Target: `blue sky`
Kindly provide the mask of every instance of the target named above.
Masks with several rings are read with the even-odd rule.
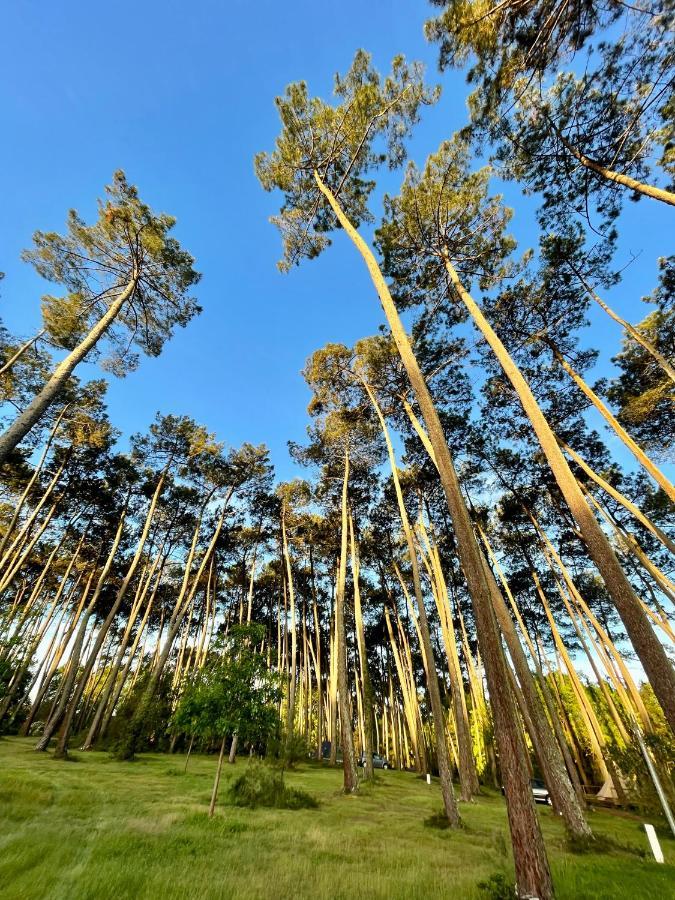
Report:
[[[335,70],[345,71],[359,46],[371,51],[380,70],[398,53],[427,62],[429,77],[442,81],[443,100],[426,114],[411,144],[411,154],[419,163],[465,121],[466,88],[461,73],[436,74],[436,49],[426,44],[421,28],[431,9],[425,0],[379,0],[312,3],[302,0],[279,2],[118,0],[114,4],[17,0],[5,6],[0,44],[0,89],[3,132],[0,151],[0,269],[7,274],[1,286],[0,314],[11,330],[27,336],[39,327],[39,297],[47,288],[18,257],[35,228],[61,230],[70,206],[90,219],[98,196],[116,168],[123,168],[149,204],[178,217],[177,236],[196,258],[203,278],[196,291],[204,314],[174,338],[158,360],[143,359],[137,372],[110,384],[110,419],[126,434],[146,429],[157,410],[193,416],[229,445],[267,442],[280,478],[294,473],[285,442],[304,439],[308,396],[300,371],[309,353],[329,341],[351,342],[378,329],[382,314],[365,272],[343,234],[321,258],[283,276],[276,270],[280,241],[268,218],[278,207],[277,197],[263,193],[253,173],[252,158],[260,149],[271,149],[279,125],[272,99],[292,80],[306,79],[312,92],[329,95]],[[626,317],[638,322],[648,310],[639,300],[655,284],[657,256],[672,252],[672,211],[648,200],[628,207],[622,226],[622,258],[641,253],[609,300]],[[523,248],[536,242],[531,203],[510,185],[505,198],[516,210],[512,230]],[[595,315],[591,342],[603,352],[599,372],[605,372],[619,344],[619,329],[600,312]],[[384,186],[396,191],[400,173],[381,179]],[[80,375],[99,373],[89,366]]]

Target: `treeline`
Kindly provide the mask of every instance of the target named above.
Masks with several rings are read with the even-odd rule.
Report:
[[[620,283],[617,243],[623,219],[673,201],[673,8],[671,3],[444,2],[426,32],[439,45],[441,67],[468,66],[471,122],[418,165],[408,163],[398,195],[386,196],[371,246],[369,201],[379,167],[403,164],[407,137],[440,90],[426,85],[421,67],[398,57],[384,78],[361,50],[327,103],[296,82],[276,101],[282,125],[274,150],[255,159],[262,187],[281,192],[282,270],[319,255],[341,231],[367,267],[389,329],[349,347],[330,343],[312,355],[303,372],[312,393],[307,443],[290,447],[308,478],[275,485],[267,450],[249,445],[228,451],[187,416],[161,416],[122,453],[105,410],[105,382],[78,383],[73,370],[86,357],[121,375],[139,362],[136,349],[152,355],[200,310],[189,292],[198,279],[192,258],[170,235],[173,218],[153,213],[119,172],[93,226],[71,212],[66,235],[38,233],[26,259],[59,287],[60,296],[42,298],[43,330],[26,342],[2,333],[2,390],[8,424],[0,440],[4,484],[0,544],[0,721],[5,730],[38,735],[37,749],[109,746],[123,759],[144,748],[192,744],[196,733],[180,714],[182,696],[217,659],[233,626],[259,623],[260,653],[285,686],[277,707],[276,744],[342,760],[345,791],[358,790],[357,755],[371,778],[374,751],[403,767],[438,771],[448,822],[462,823],[452,778],[466,802],[488,783],[505,790],[519,894],[546,898],[554,890],[529,783],[534,772],[542,776],[569,831],[578,840],[593,841],[585,804],[601,788],[622,803],[655,804],[655,790],[673,798],[675,712],[673,487],[659,464],[673,451],[675,386],[675,257],[659,260],[648,315],[634,326],[610,309],[604,292]],[[490,189],[493,166],[541,198],[537,251],[519,254],[509,229],[512,213]],[[616,377],[591,384],[588,375],[599,354],[588,342],[588,315],[599,308],[620,344]],[[624,472],[608,445],[636,463]],[[481,169],[472,164],[479,149],[493,160]],[[55,366],[50,349],[67,352]]]

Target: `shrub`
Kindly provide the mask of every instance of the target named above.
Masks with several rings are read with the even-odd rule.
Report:
[[[504,874],[499,873],[491,876],[485,881],[479,882],[477,886],[481,890],[484,895],[492,900],[511,900],[516,897],[516,893],[515,886],[507,880]]]
[[[233,805],[252,808],[261,807],[270,807],[286,809],[315,808],[319,806],[317,800],[306,792],[289,787],[285,784],[282,772],[262,763],[251,761],[243,773],[234,779],[229,789],[229,795]]]

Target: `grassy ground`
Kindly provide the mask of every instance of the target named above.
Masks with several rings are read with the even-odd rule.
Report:
[[[15,900],[100,900],[158,900],[217,898],[387,898],[485,898],[477,883],[500,871],[513,881],[504,801],[494,793],[462,809],[466,829],[456,833],[427,826],[424,821],[440,808],[440,792],[409,773],[379,772],[376,784],[354,798],[340,795],[341,772],[309,764],[288,775],[289,783],[312,793],[320,802],[320,808],[297,811],[237,808],[227,805],[227,781],[247,763],[225,768],[217,816],[209,822],[206,812],[215,768],[214,757],[194,756],[186,776],[181,756],[145,755],[133,763],[117,763],[102,753],[78,754],[75,762],[62,762],[32,751],[32,740],[0,739],[0,897]],[[654,863],[640,821],[632,816],[592,812],[593,829],[620,845],[599,853],[573,854],[566,846],[562,827],[548,807],[539,811],[550,854],[557,898],[675,899],[675,842],[658,829],[667,865]]]

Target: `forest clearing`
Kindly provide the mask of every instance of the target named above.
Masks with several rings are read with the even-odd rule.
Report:
[[[458,833],[424,825],[443,804],[436,778],[431,787],[413,773],[380,772],[372,788],[346,800],[341,792],[341,773],[316,763],[302,764],[286,778],[319,798],[319,808],[300,811],[238,808],[224,802],[212,824],[204,816],[216,759],[195,754],[185,775],[183,755],[147,754],[130,769],[101,753],[77,754],[77,761],[54,774],[54,760],[32,758],[32,745],[23,738],[0,741],[0,798],[4,813],[0,834],[0,885],[15,884],[15,897],[79,900],[93,896],[103,898],[222,898],[347,897],[392,898],[463,897],[481,899],[486,894],[475,886],[501,871],[507,878],[511,865],[504,799],[493,791],[463,812],[467,827]],[[593,814],[594,831],[615,841],[600,856],[568,850],[564,830],[549,807],[540,811],[559,898],[614,900],[617,882],[635,900],[667,897],[675,874],[675,841],[662,835],[666,866],[653,862],[638,817],[598,811]]]
[[[121,1],[114,15],[76,0],[66,15],[28,2],[11,11],[0,94],[14,140],[1,145],[0,320],[0,898],[276,897],[665,898],[675,895],[675,0],[374,0],[369,13],[350,0],[332,28],[320,29],[311,0],[224,5]],[[101,40],[126,49],[104,66],[97,53]]]

